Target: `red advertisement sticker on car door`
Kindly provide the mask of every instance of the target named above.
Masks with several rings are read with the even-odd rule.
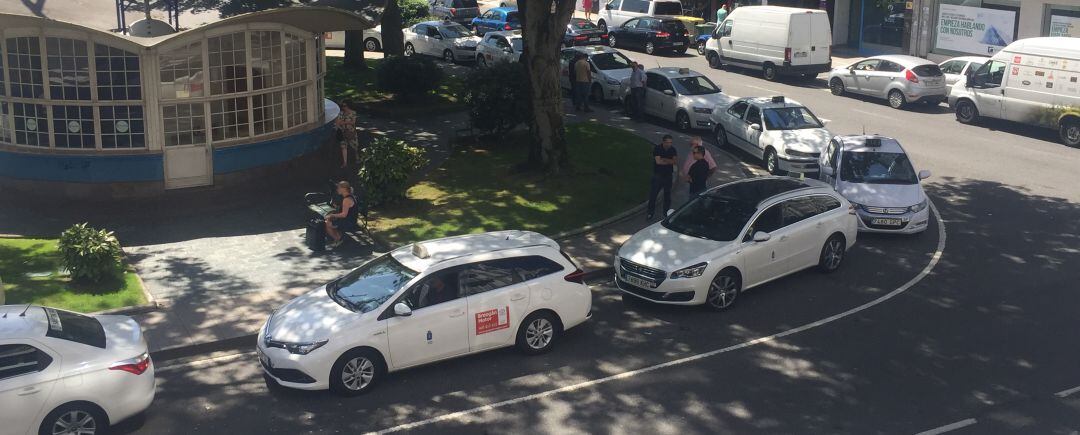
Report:
[[[475,317],[476,331],[476,336],[490,332],[509,328],[509,310],[507,306],[502,308],[494,309],[476,313]]]

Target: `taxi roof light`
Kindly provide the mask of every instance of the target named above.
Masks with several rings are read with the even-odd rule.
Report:
[[[785,103],[785,97],[783,96],[774,96],[771,98],[771,102],[774,103]]]
[[[687,75],[690,73],[690,69],[686,67],[682,67],[678,69],[678,73],[681,75]]]
[[[867,138],[865,141],[865,146],[875,148],[880,147],[882,146],[882,142],[881,138],[875,138]]]
[[[415,243],[412,248],[412,254],[418,258],[425,259],[430,257],[429,253],[425,246],[419,243]]]

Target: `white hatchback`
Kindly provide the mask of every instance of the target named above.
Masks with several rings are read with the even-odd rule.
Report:
[[[591,315],[591,293],[583,280],[583,274],[553,240],[537,233],[522,231],[504,231],[432,240],[406,246],[378,257],[326,285],[289,302],[270,316],[258,335],[257,350],[264,371],[282,386],[310,390],[329,389],[348,396],[368,391],[385,373],[456,357],[514,345],[528,355],[549,351],[564,331],[586,321]]]
[[[615,266],[617,285],[625,295],[665,304],[692,305],[706,304],[709,308],[720,310],[731,306],[742,291],[815,265],[824,273],[839,269],[847,249],[855,243],[857,235],[856,218],[850,204],[830,187],[816,180],[802,180],[785,177],[761,177],[733,182],[707,190],[677,210],[670,211],[667,218],[636,233],[619,250]]]
[[[131,317],[106,315],[90,316],[46,307],[21,305],[0,305],[0,431],[2,435],[51,434],[70,434],[93,435],[107,432],[109,426],[142,412],[151,404],[155,394],[154,371],[140,326]]]
[[[644,102],[640,106],[646,114],[656,116],[675,123],[680,130],[687,131],[694,129],[713,130],[714,125],[711,116],[716,108],[730,106],[736,98],[726,94],[706,76],[687,68],[662,67],[647,70]],[[636,107],[629,85],[629,76],[623,84],[623,100],[629,109]]]

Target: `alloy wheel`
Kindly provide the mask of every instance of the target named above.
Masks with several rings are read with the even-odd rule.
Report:
[[[824,262],[827,270],[834,270],[839,267],[843,259],[844,254],[843,243],[841,239],[834,237],[827,242],[824,255]]]
[[[1074,121],[1067,121],[1062,123],[1061,132],[1061,138],[1065,144],[1073,147],[1080,146],[1080,122]]]
[[[774,65],[770,64],[765,64],[763,71],[763,76],[767,81],[772,81],[776,79],[776,70]]]
[[[732,305],[735,301],[739,293],[738,282],[734,277],[726,274],[719,275],[710,283],[709,292],[707,296],[707,302],[712,308],[719,309],[723,309]]]
[[[654,54],[655,50],[655,46],[652,42],[648,42],[645,46],[645,52],[648,54]]]
[[[767,172],[772,175],[778,175],[779,169],[779,164],[777,155],[775,151],[770,149],[766,152],[765,159],[765,163]]]
[[[554,335],[554,327],[548,319],[540,317],[530,322],[525,332],[526,343],[533,349],[543,349],[549,345]]]
[[[706,51],[705,44],[700,42],[697,48],[697,52],[702,56],[706,55]]]
[[[610,35],[609,40],[609,46],[613,48],[616,48],[617,46],[616,39],[615,35]]]
[[[347,389],[354,391],[360,391],[367,387],[371,382],[375,375],[375,366],[369,358],[361,357],[351,359],[347,362],[342,370],[342,382]]]
[[[378,42],[373,39],[368,39],[365,43],[365,50],[374,52],[379,50],[379,46]]]
[[[415,50],[412,44],[406,44],[404,48],[404,54],[407,56],[411,56],[415,54]]]
[[[683,131],[689,131],[691,127],[690,121],[688,115],[684,112],[678,112],[676,122],[678,128]]]
[[[905,103],[904,95],[898,90],[894,90],[889,93],[888,98],[889,103],[890,107],[897,109],[902,108]]]
[[[80,410],[73,410],[60,415],[52,425],[52,435],[94,435],[97,431],[97,421],[90,413]]]
[[[833,79],[830,83],[830,90],[832,94],[838,96],[842,95],[845,91],[845,87],[841,79]]]
[[[715,132],[715,139],[718,147],[723,148],[728,145],[726,135],[726,130],[722,127],[718,126]]]
[[[452,51],[448,49],[444,51],[443,56],[444,61],[448,62],[449,63],[453,63],[455,59],[454,60],[454,55]]]

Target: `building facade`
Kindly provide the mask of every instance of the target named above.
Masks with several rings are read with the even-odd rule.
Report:
[[[210,185],[228,180],[229,175],[286,162],[313,152],[332,138],[332,121],[337,115],[337,107],[323,98],[325,59],[321,36],[324,31],[367,27],[370,23],[349,12],[325,8],[247,14],[179,33],[148,39],[129,37],[38,17],[0,14],[0,182],[33,187],[34,182],[92,185],[118,194]]]

